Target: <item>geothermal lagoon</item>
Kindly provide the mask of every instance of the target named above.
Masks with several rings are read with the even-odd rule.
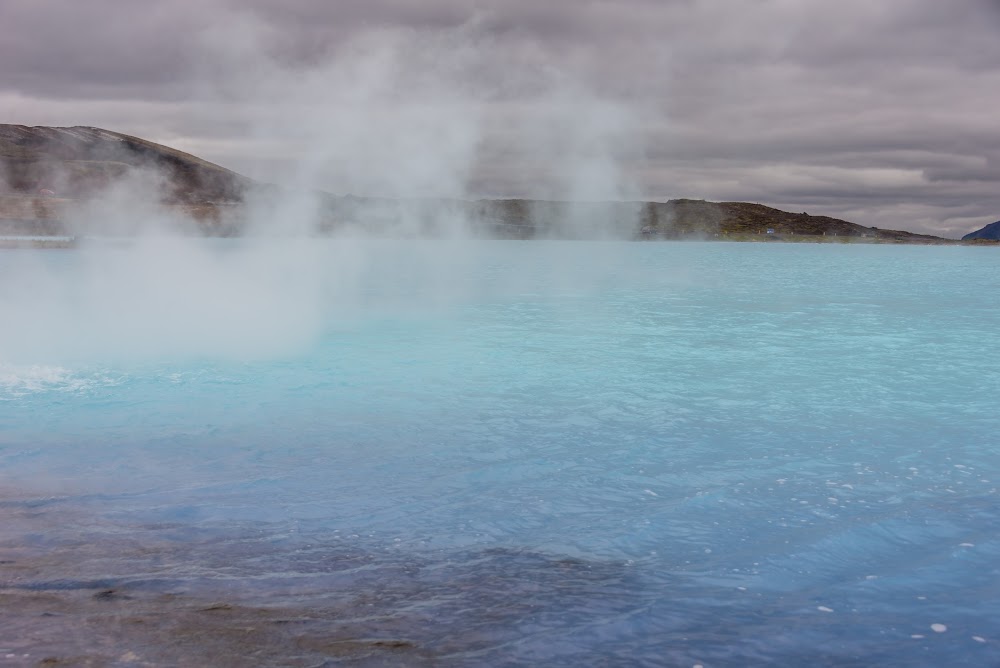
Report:
[[[984,666],[1000,664],[1000,356],[1000,264],[990,248],[806,244],[311,240],[298,242],[154,239],[59,250],[0,251],[0,663],[4,665],[255,665],[796,666]]]

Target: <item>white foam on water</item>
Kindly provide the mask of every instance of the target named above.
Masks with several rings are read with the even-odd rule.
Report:
[[[7,400],[41,392],[54,391],[74,393],[84,391],[99,386],[116,384],[116,380],[108,376],[99,374],[84,374],[61,366],[51,365],[16,365],[0,363],[0,400]]]
[[[73,376],[72,372],[62,367],[41,365],[20,366],[0,365],[0,386],[6,393],[17,395],[47,390],[56,387],[73,387],[78,385],[80,381]]]
[[[933,623],[935,624],[931,624],[931,628],[934,632],[939,633],[943,633],[948,630],[946,625],[938,623]]]

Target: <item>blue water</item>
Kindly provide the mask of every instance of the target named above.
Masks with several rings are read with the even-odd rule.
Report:
[[[88,321],[61,320],[48,358],[27,346],[23,321],[10,361],[0,352],[0,503],[35,511],[0,531],[0,540],[42,552],[108,540],[117,552],[83,551],[68,576],[188,592],[220,592],[262,605],[330,606],[364,596],[381,621],[358,633],[407,638],[442,665],[780,665],[979,666],[1000,664],[1000,355],[1000,257],[993,248],[703,243],[369,242],[345,250],[331,240],[310,255],[318,288],[261,301],[258,315],[239,324],[277,337],[228,355],[216,336],[232,318],[195,317],[163,298],[166,315],[183,319],[165,340],[136,348],[115,337],[156,337],[156,332],[103,330],[108,346],[70,347],[74,328],[98,338],[103,331]],[[82,251],[20,251],[0,253],[0,278],[10,287],[29,256],[54,285],[78,285]],[[285,296],[301,335],[269,331]],[[139,550],[145,542],[174,549],[175,559],[149,560]]]

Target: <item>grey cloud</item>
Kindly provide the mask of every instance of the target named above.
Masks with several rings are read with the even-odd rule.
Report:
[[[761,2],[626,0],[424,0],[288,0],[178,0],[156,4],[111,0],[5,0],[0,6],[0,101],[15,116],[5,121],[44,124],[92,124],[151,137],[258,176],[279,177],[301,156],[301,137],[260,119],[284,114],[308,132],[326,116],[350,124],[345,105],[362,100],[409,105],[412,98],[444,96],[444,105],[466,102],[482,135],[465,183],[471,195],[515,196],[542,193],[555,166],[537,147],[580,153],[588,128],[565,91],[576,90],[580,105],[603,104],[627,111],[621,126],[596,118],[598,135],[621,142],[591,145],[620,167],[623,196],[703,196],[719,199],[747,199],[846,217],[860,223],[956,236],[1000,217],[1000,133],[993,118],[1000,101],[1000,4],[992,0],[945,3],[934,0]],[[387,90],[358,92],[369,59],[381,49],[390,54],[392,72],[380,82]],[[557,141],[549,136],[553,114],[565,114],[573,130]],[[340,168],[322,186],[339,193],[349,187]],[[332,142],[354,156],[364,142]]]
[[[197,4],[193,2],[176,2],[169,7],[107,0],[95,0],[84,3],[55,0],[6,0],[0,6],[0,73],[4,88],[42,97],[116,99],[135,97],[146,99],[164,99],[175,93],[190,65],[191,35],[209,19],[195,11]]]

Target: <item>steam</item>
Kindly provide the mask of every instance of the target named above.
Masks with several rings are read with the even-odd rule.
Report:
[[[239,224],[243,235],[235,241],[199,237],[205,225],[185,208],[162,204],[168,184],[160,172],[134,169],[111,183],[99,197],[72,211],[67,223],[82,245],[72,252],[46,255],[16,251],[0,256],[0,364],[179,358],[261,359],[306,353],[328,330],[377,309],[402,307],[405,300],[370,294],[372,272],[384,270],[387,255],[423,296],[407,307],[435,308],[467,298],[481,288],[462,285],[468,267],[479,260],[483,228],[460,201],[525,193],[539,199],[587,202],[639,199],[621,165],[640,151],[633,138],[641,114],[613,100],[602,99],[571,73],[551,71],[543,62],[528,62],[498,81],[480,78],[491,53],[489,38],[474,24],[428,36],[405,31],[374,31],[306,60],[277,53],[267,27],[239,13],[204,34],[205,56],[200,86],[191,93],[245,132],[238,140],[261,159],[237,166],[280,185],[278,189],[251,190],[241,207],[224,207],[218,230]],[[637,229],[637,220],[615,221],[609,208],[547,204],[533,214],[554,237],[627,238]],[[523,276],[511,272],[487,288],[500,295],[526,289]],[[353,199],[354,207],[330,209],[331,193],[383,199]],[[418,239],[431,235],[437,241],[397,245],[372,238]],[[584,281],[576,273],[556,285]],[[197,155],[199,146],[182,146]]]
[[[303,189],[378,198],[397,198],[423,201],[419,214],[451,215],[450,210],[427,211],[427,200],[520,197],[542,200],[589,202],[640,199],[640,192],[622,166],[642,155],[637,136],[648,110],[594,92],[583,74],[552,68],[541,49],[532,51],[497,77],[494,61],[506,53],[481,26],[485,20],[437,33],[387,29],[370,31],[347,41],[323,57],[303,63],[275,57],[267,48],[278,38],[248,15],[236,15],[225,30],[207,32],[204,42],[211,57],[203,95],[233,122],[247,128],[246,141],[295,157],[291,160],[246,162],[249,173]],[[566,210],[558,223],[573,226],[579,212]],[[450,227],[452,233],[469,232],[469,220]],[[598,236],[622,237],[625,231],[601,229]]]

